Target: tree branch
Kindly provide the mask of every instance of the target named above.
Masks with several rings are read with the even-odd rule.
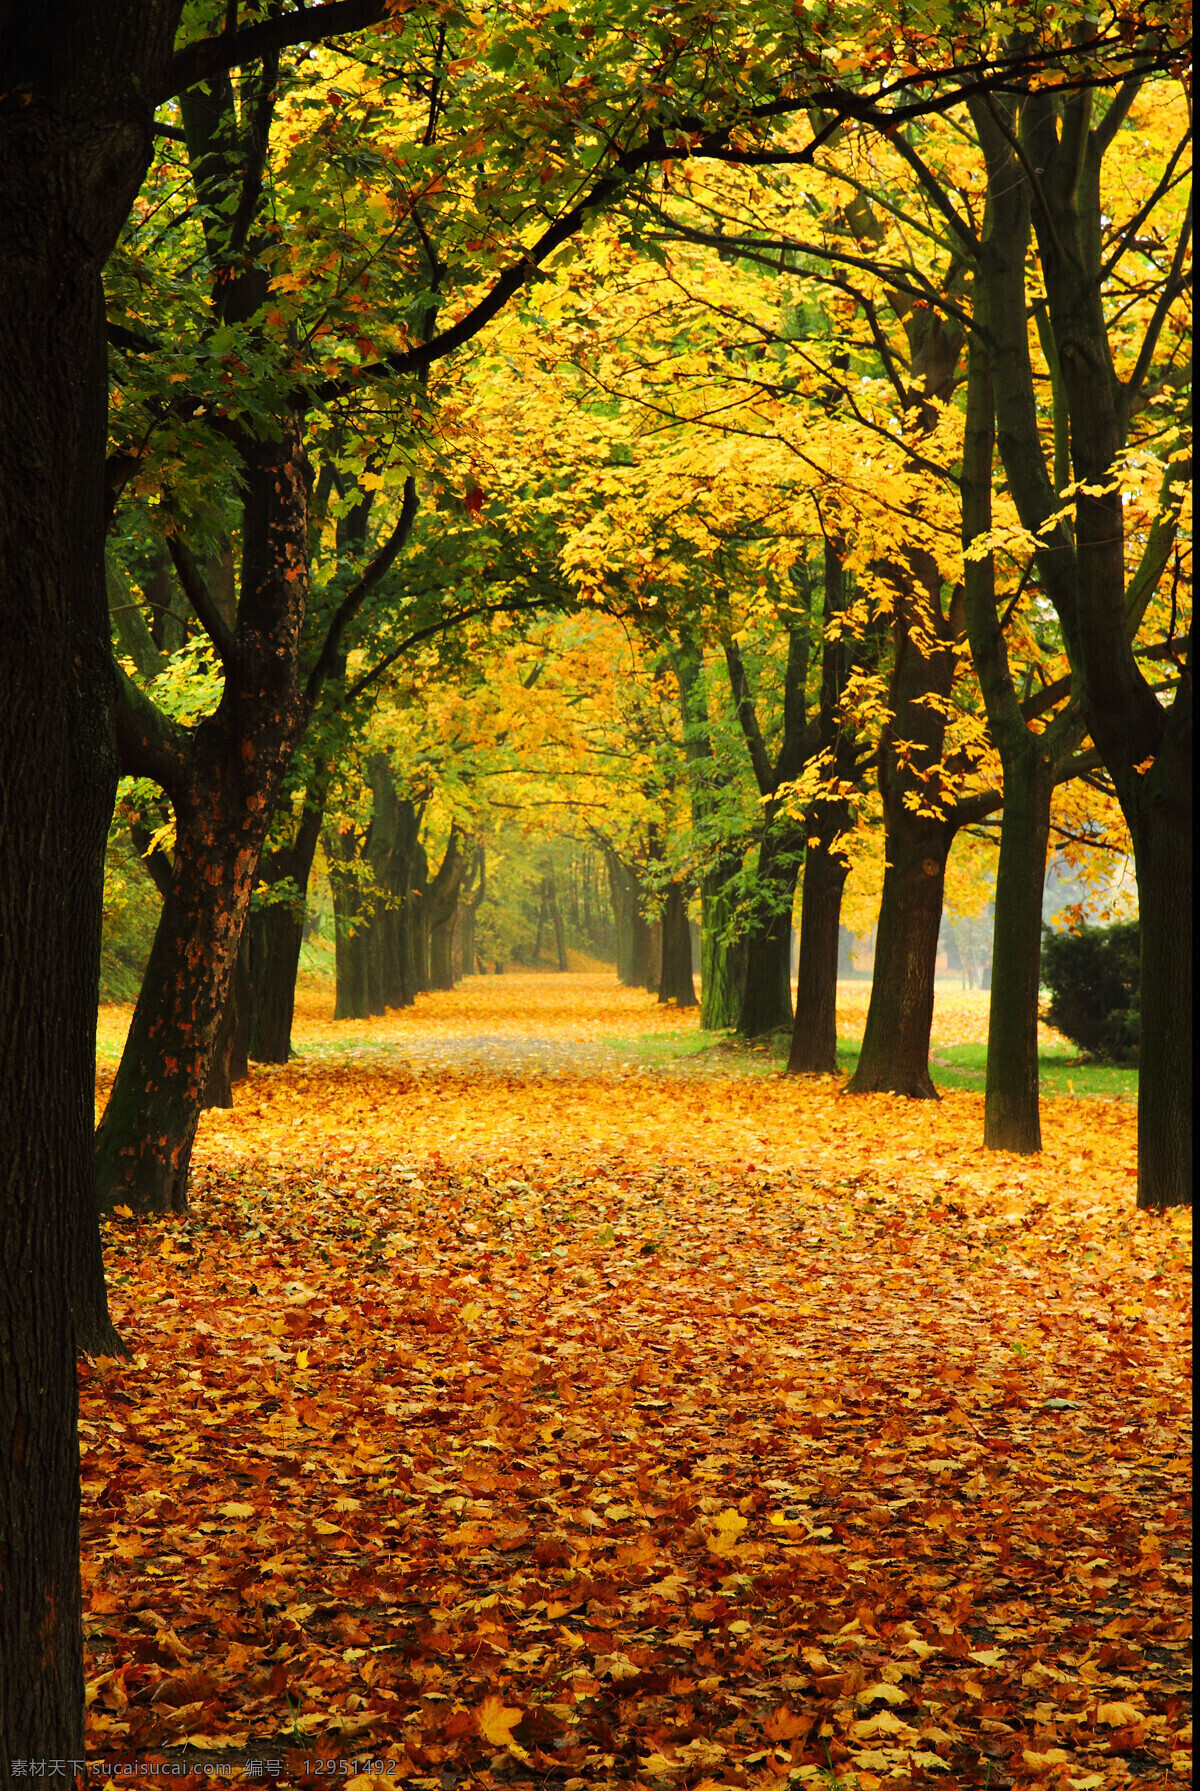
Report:
[[[1073,679],[1072,674],[1067,674],[1053,682],[1040,692],[1027,698],[1019,704],[1022,719],[1027,723],[1052,709],[1065,696],[1069,695],[1072,687]]]
[[[1169,275],[1161,291],[1145,333],[1134,369],[1122,390],[1122,405],[1127,419],[1149,369],[1160,335],[1171,306],[1187,285],[1183,264],[1191,238],[1193,209],[1190,197],[1176,246]]]
[[[739,649],[730,636],[723,643],[729,679],[738,717],[748,748],[757,784],[762,795],[768,796],[774,793],[775,777],[759,725],[744,663]]]
[[[494,614],[528,612],[555,606],[546,597],[475,606],[417,630],[408,636],[369,672],[359,679],[346,691],[345,702],[353,701],[414,646],[471,619]]]
[[[173,531],[166,536],[166,544],[184,592],[198,619],[215,647],[224,666],[229,666],[235,653],[235,640],[212,598],[196,560],[180,537]]]
[[[128,676],[120,665],[114,663],[114,721],[119,764],[123,774],[151,778],[173,799],[177,790],[181,790],[186,780],[188,739],[185,731],[163,714],[152,701]]]
[[[405,481],[400,512],[397,523],[366,569],[341,602],[331,622],[319,654],[306,682],[306,698],[311,705],[315,702],[324,683],[337,665],[346,629],[369,595],[391,567],[410,536],[418,508],[418,500],[415,477],[410,474]]]
[[[157,97],[156,104],[162,104],[190,86],[292,46],[322,40],[372,26],[386,20],[389,10],[386,0],[329,0],[325,3],[278,15],[238,31],[198,40],[176,52],[165,88]]]

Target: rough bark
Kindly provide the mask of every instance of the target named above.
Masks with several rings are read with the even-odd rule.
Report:
[[[845,610],[847,595],[842,555],[837,543],[827,537],[824,552],[824,634],[816,745],[821,773],[821,791],[806,815],[807,837],[803,875],[796,1005],[787,1074],[836,1073],[836,1006],[841,904],[849,864],[836,843],[851,824],[850,806],[844,792],[859,782],[855,735],[842,716],[843,697],[849,675],[872,649],[871,643],[856,643],[849,633],[840,629],[831,637],[829,622]]]
[[[252,906],[247,932],[249,941],[249,1000],[248,1057],[254,1062],[287,1063],[290,1057],[296,980],[303,941],[307,888],[323,819],[324,792],[318,779],[316,788],[307,792],[301,817],[290,842],[262,855],[259,880],[272,894],[261,906]]]
[[[368,923],[363,896],[359,841],[352,826],[326,832],[326,851],[334,909],[336,990],[334,1020],[361,1019],[370,1016],[369,985],[366,950]]]
[[[928,1058],[946,862],[960,820],[945,796],[942,772],[946,704],[954,677],[954,631],[941,609],[940,584],[936,568],[919,560],[924,579],[914,569],[895,567],[891,573],[898,591],[889,695],[890,718],[882,733],[879,761],[886,859],[876,942],[873,982],[859,1063],[847,1087],[849,1093],[888,1092],[920,1098],[938,1098],[929,1072]]]
[[[802,884],[801,926],[795,1014],[787,1074],[835,1074],[837,1069],[836,1003],[841,903],[848,870],[845,856],[832,849],[834,841],[850,819],[844,805],[830,805],[820,818],[821,833],[810,836],[806,851]]]
[[[1055,774],[1081,740],[1083,728],[1078,701],[1070,699],[1062,713],[1038,734],[1028,725],[1014,687],[996,599],[993,555],[965,557],[964,610],[968,637],[993,740],[1001,760],[1003,804],[994,912],[984,1130],[984,1147],[1026,1154],[1040,1152],[1038,1021],[1043,892]],[[974,329],[969,356],[967,414],[961,491],[963,548],[990,531],[994,436],[994,403],[988,348],[988,282],[979,281],[974,308]],[[985,231],[984,260],[997,251]],[[1062,400],[1055,381],[1056,418]]]
[[[1084,91],[1057,102],[1042,94],[970,108],[987,165],[989,216],[980,264],[980,284],[986,300],[998,446],[1022,525],[1039,540],[1038,572],[1059,616],[1089,731],[1113,780],[1133,841],[1138,880],[1143,965],[1138,1204],[1155,1208],[1191,1202],[1191,1010],[1180,999],[1181,972],[1191,964],[1191,856],[1180,844],[1191,836],[1191,655],[1182,664],[1175,698],[1162,705],[1133,654],[1132,639],[1174,539],[1173,500],[1189,469],[1177,462],[1168,471],[1162,508],[1133,579],[1126,582],[1124,509],[1114,472],[1167,312],[1155,309],[1128,381],[1118,377],[1109,340],[1102,258],[1101,172],[1105,155],[1137,87],[1131,82],[1096,120],[1093,95]],[[1074,528],[1047,520],[1062,507],[1041,447],[1026,324],[1026,273],[1032,226],[1047,297],[1045,320],[1069,425]],[[1168,278],[1181,289],[1191,217]]]
[[[687,897],[683,885],[673,880],[667,887],[662,918],[662,965],[658,990],[659,1004],[673,1004],[681,1008],[697,1006],[692,969],[692,943],[687,914]]]
[[[955,833],[966,815],[951,802],[943,759],[947,707],[954,678],[954,649],[963,632],[960,592],[946,606],[938,567],[929,551],[916,545],[894,562],[882,562],[876,569],[894,589],[889,715],[879,746],[879,778],[885,833],[885,866],[870,1003],[858,1067],[847,1087],[849,1094],[884,1091],[925,1098],[937,1098],[927,1065],[946,862]],[[921,383],[910,399],[912,420],[924,432],[936,426],[938,402],[949,402],[964,341],[962,324],[898,297],[893,304],[908,339],[912,371]],[[961,286],[962,266],[952,260],[945,282],[948,293]]]
[[[242,443],[245,484],[242,581],[237,635],[227,648],[225,693],[219,708],[184,739],[126,685],[118,725],[126,734],[124,758],[148,767],[170,796],[176,813],[176,842],[171,882],[118,1074],[97,1137],[98,1194],[103,1205],[125,1202],[138,1211],[185,1211],[187,1172],[208,1068],[248,908],[272,805],[308,711],[297,677],[298,647],[307,583],[307,478],[296,418],[282,420],[279,439]]]
[[[223,1012],[219,1023],[203,1100],[203,1107],[233,1108],[233,1086],[248,1075],[248,1013],[250,990],[250,962],[248,928],[244,928]]]
[[[104,1292],[90,1144],[104,847],[116,781],[104,568],[106,371],[101,273],[152,152],[150,96],[166,68],[180,7],[156,0],[69,8],[49,0],[37,8],[6,7],[0,29],[0,485],[0,827],[5,884],[0,909],[0,1004],[7,1044],[0,1056],[0,1778],[7,1784],[10,1759],[83,1756],[83,1682],[79,1576],[75,1350],[112,1339]]]

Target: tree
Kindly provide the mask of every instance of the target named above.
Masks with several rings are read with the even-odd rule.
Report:
[[[1090,91],[1067,97],[1027,96],[970,107],[987,165],[989,217],[980,246],[980,280],[986,304],[998,444],[1020,519],[1034,547],[1041,579],[1060,619],[1090,731],[1113,781],[1133,838],[1141,917],[1142,1050],[1139,1089],[1139,1206],[1157,1208],[1190,1202],[1191,1194],[1191,919],[1191,727],[1190,639],[1174,648],[1174,603],[1166,636],[1179,666],[1175,694],[1165,707],[1134,654],[1130,635],[1169,558],[1176,528],[1174,496],[1187,472],[1185,456],[1165,468],[1162,507],[1132,572],[1127,568],[1120,464],[1177,296],[1190,237],[1190,210],[1180,226],[1128,376],[1121,378],[1113,350],[1114,324],[1106,310],[1109,281],[1156,201],[1169,190],[1182,139],[1145,206],[1106,245],[1102,201],[1103,166],[1143,84],[1133,76],[1098,116]],[[1069,428],[1071,485],[1061,491],[1047,466],[1038,428],[1033,368],[1024,320],[1033,242],[1046,292],[1045,316]]]

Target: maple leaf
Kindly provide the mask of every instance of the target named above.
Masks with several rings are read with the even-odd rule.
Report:
[[[707,1545],[710,1551],[719,1556],[729,1556],[736,1552],[742,1535],[747,1528],[749,1520],[734,1508],[727,1508],[713,1519],[710,1526]]]
[[[475,1719],[477,1730],[481,1737],[494,1747],[507,1749],[524,1761],[530,1757],[514,1741],[511,1731],[522,1719],[525,1713],[521,1708],[506,1706],[499,1694],[490,1694],[476,1710]]]

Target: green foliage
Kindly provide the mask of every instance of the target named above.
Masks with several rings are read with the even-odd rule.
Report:
[[[1044,932],[1041,979],[1052,995],[1046,1017],[1049,1023],[1093,1059],[1120,1063],[1137,1061],[1139,1036],[1139,925],[1136,921],[1100,928],[1084,927],[1074,932]]]
[[[113,822],[105,860],[103,932],[102,936],[100,997],[101,1001],[130,1001],[136,999],[157,926],[161,904],[157,891],[133,846],[125,824]]]

